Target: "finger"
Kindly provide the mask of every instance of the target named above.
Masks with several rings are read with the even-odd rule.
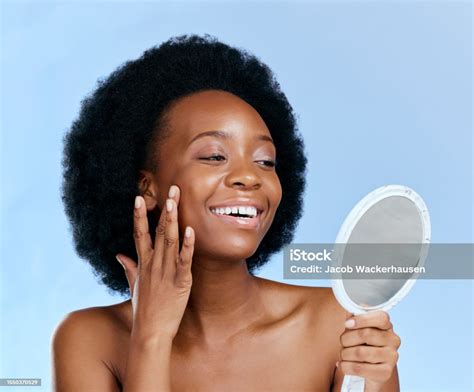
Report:
[[[138,264],[133,260],[123,255],[119,254],[115,256],[119,262],[123,267],[125,271],[126,277],[129,285],[131,296],[133,297],[135,283],[138,273]]]
[[[340,336],[340,340],[341,346],[345,347],[349,347],[354,346],[365,344],[372,346],[385,346],[390,345],[398,348],[400,344],[399,343],[399,337],[391,331],[387,330],[383,330],[376,328],[365,327],[367,328],[363,328],[352,330],[347,330]]]
[[[355,316],[354,316],[347,320],[345,324],[346,328],[354,329],[361,328],[372,327],[387,330],[392,328],[392,324],[389,317],[388,313],[383,311],[375,311]]]
[[[161,210],[160,218],[157,225],[155,234],[154,251],[153,264],[155,268],[161,269],[163,264],[164,246],[164,241],[166,230],[166,204]],[[178,204],[180,197],[180,190],[178,186],[172,185],[169,189],[168,194],[168,198],[174,199]]]
[[[166,213],[166,217],[165,219],[166,223],[163,247],[163,263],[162,267],[163,271],[163,276],[175,277],[178,256],[179,244],[179,232],[177,214],[177,205],[175,199],[167,199],[165,203]]]
[[[350,361],[372,363],[381,363],[385,362],[392,363],[396,363],[398,359],[398,352],[391,347],[356,346],[354,347],[344,348],[341,352],[341,359],[344,361]]]
[[[176,275],[175,282],[177,286],[185,288],[189,287],[192,283],[192,276],[191,272],[192,260],[194,249],[195,237],[194,230],[188,226],[185,231],[182,248],[178,259],[178,263],[176,269]]]
[[[389,379],[393,371],[394,367],[391,365],[386,363],[376,364],[366,363],[347,361],[340,361],[338,366],[344,374],[349,375],[354,375],[358,376],[363,377],[372,381],[385,382]]]
[[[166,226],[166,207],[162,207],[159,220],[155,230],[154,252],[153,259],[153,269],[161,269],[162,267],[163,253],[165,232]]]
[[[134,218],[134,234],[135,246],[137,251],[139,263],[148,260],[153,251],[152,247],[151,236],[150,238],[148,223],[146,207],[144,198],[138,195],[135,199]]]

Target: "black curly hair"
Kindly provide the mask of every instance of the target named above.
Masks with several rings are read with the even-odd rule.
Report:
[[[160,170],[152,164],[157,160],[151,158],[159,148],[159,143],[166,137],[163,123],[167,108],[178,99],[196,92],[207,90],[224,90],[239,97],[255,108],[267,125],[276,146],[278,161],[275,169],[282,187],[282,198],[271,226],[254,254],[246,260],[249,272],[253,273],[268,261],[270,256],[292,241],[297,223],[302,214],[307,159],[304,152],[304,143],[299,135],[293,110],[270,69],[257,58],[242,49],[229,46],[207,34],[203,36],[187,35],[171,38],[160,45],[147,49],[139,59],[123,63],[107,78],[99,80],[97,88],[82,101],[79,115],[64,137],[62,198],[72,229],[75,247],[79,256],[90,263],[97,278],[108,287],[110,294],[130,295],[125,273],[114,257],[119,252],[138,260],[133,237],[133,215],[130,209],[138,192],[139,170],[146,168]],[[150,229],[156,227],[157,222],[154,214],[148,213]]]

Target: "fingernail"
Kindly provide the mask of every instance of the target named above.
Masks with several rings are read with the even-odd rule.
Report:
[[[141,204],[141,199],[138,195],[135,199],[135,207],[136,209],[140,208]]]
[[[176,194],[176,187],[173,185],[172,185],[169,190],[168,196],[169,198],[173,198]]]
[[[168,212],[171,212],[173,207],[172,202],[170,199],[167,199],[166,202],[166,208]]]
[[[339,365],[339,361],[337,361],[335,365],[337,368]]]
[[[117,261],[121,264],[124,269],[125,269],[125,267],[123,263],[118,255],[116,255],[116,257]]]
[[[185,237],[189,238],[191,235],[191,230],[189,226],[187,228],[186,226],[185,233]]]
[[[345,323],[345,327],[348,328],[354,327],[355,325],[355,320],[353,319],[348,319]]]

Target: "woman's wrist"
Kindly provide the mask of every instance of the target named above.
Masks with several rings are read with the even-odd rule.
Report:
[[[130,343],[139,347],[142,349],[149,349],[154,350],[160,348],[171,348],[174,337],[170,334],[162,332],[152,332],[152,333],[139,330],[140,329],[132,329]]]
[[[124,383],[124,391],[129,392],[148,390],[146,391],[168,392],[171,390],[170,372],[172,341],[174,340],[168,335],[156,333],[152,334],[148,333],[146,334],[137,329],[132,329]]]

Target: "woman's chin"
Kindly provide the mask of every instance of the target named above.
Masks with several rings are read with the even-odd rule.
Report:
[[[201,244],[200,248],[195,247],[194,255],[221,260],[238,261],[249,258],[254,254],[258,247],[258,244],[239,241],[223,241],[218,243],[216,242],[207,246],[207,244]]]

